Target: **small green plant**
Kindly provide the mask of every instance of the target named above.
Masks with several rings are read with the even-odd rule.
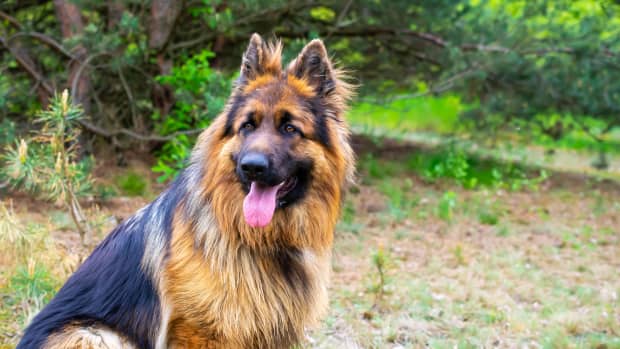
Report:
[[[449,191],[445,192],[439,201],[437,209],[438,211],[438,216],[443,220],[448,222],[452,221],[454,215],[454,211],[457,205],[457,196],[455,192]]]
[[[506,237],[510,235],[510,231],[508,227],[506,226],[500,226],[497,230],[496,235],[502,237]]]
[[[55,96],[50,103],[49,109],[39,112],[36,122],[42,125],[33,137],[23,138],[12,147],[8,148],[2,159],[4,165],[0,171],[0,176],[7,181],[14,187],[26,190],[63,204],[70,214],[83,242],[85,241],[85,235],[90,234],[90,229],[80,204],[78,198],[91,193],[92,185],[90,174],[92,159],[80,159],[78,155],[78,143],[79,129],[76,124],[83,116],[82,110],[71,103],[67,89],[59,96]]]
[[[53,295],[55,290],[55,283],[54,279],[46,268],[42,265],[37,263],[33,260],[29,260],[27,266],[22,266],[18,267],[15,273],[10,280],[10,287],[17,301],[27,301],[35,299],[41,300],[45,302],[49,301]]]
[[[493,210],[489,208],[481,208],[478,215],[478,219],[480,223],[487,225],[497,225],[499,222],[499,217],[498,213]]]
[[[386,271],[387,265],[389,261],[389,257],[382,246],[379,246],[376,250],[372,255],[372,265],[377,269],[378,278],[375,284],[373,285],[372,290],[375,296],[375,300],[374,304],[377,305],[382,299],[385,293],[385,289],[387,282]]]
[[[461,244],[457,244],[453,250],[453,254],[456,262],[458,265],[465,265],[466,263],[466,259],[464,254],[463,247]]]
[[[3,299],[3,305],[0,309],[2,316],[10,314],[12,321],[17,321],[21,325],[28,323],[31,318],[38,313],[43,306],[50,301],[57,289],[58,285],[56,281],[47,268],[41,264],[36,263],[34,259],[28,259],[27,263],[19,265],[13,272],[7,285],[0,289],[0,293],[7,295]]]

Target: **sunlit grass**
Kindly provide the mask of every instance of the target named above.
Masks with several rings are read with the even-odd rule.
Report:
[[[429,131],[441,133],[453,132],[457,126],[458,116],[464,107],[457,96],[448,96],[433,98],[399,98],[391,101],[361,102],[355,105],[348,114],[349,121],[353,124],[369,128],[383,128],[401,131]]]
[[[430,135],[440,135],[476,132],[476,130],[465,131],[459,118],[460,113],[467,109],[467,105],[457,96],[448,95],[439,97],[426,96],[420,97],[413,97],[396,96],[391,99],[377,100],[366,98],[354,105],[348,114],[348,119],[355,129],[370,134],[387,132],[391,134],[417,133],[422,135],[426,133],[429,140],[434,138]],[[525,134],[515,132],[503,135],[504,141],[511,139],[526,145],[534,144],[547,148],[573,150],[583,152],[594,152],[603,151],[616,154],[620,153],[620,126],[610,132],[599,142],[582,130],[576,129],[569,131],[565,136],[558,140],[554,140],[544,135],[529,131]],[[493,131],[488,135],[493,136]]]

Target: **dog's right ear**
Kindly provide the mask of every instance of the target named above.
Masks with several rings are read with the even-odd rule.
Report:
[[[268,74],[275,76],[281,73],[281,46],[279,42],[269,44],[265,43],[259,34],[254,33],[251,37],[248,47],[243,55],[238,85],[242,87],[261,76]]]
[[[243,56],[241,65],[240,80],[249,81],[254,80],[258,76],[262,74],[261,63],[264,59],[265,49],[265,45],[263,40],[259,34],[255,33],[251,36],[250,42]]]

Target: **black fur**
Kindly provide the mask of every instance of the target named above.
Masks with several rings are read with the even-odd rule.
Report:
[[[308,108],[314,117],[315,135],[318,141],[322,144],[328,149],[332,147],[329,137],[329,133],[327,125],[327,115],[325,106],[323,104],[323,99],[319,97],[316,97],[308,101]]]
[[[155,217],[162,217],[163,226],[156,228],[167,234],[165,238],[169,243],[173,213],[185,191],[182,175],[170,188],[159,197],[159,206],[149,205],[141,216],[130,218],[113,230],[69,279],[50,303],[35,317],[16,349],[36,349],[44,345],[49,336],[69,324],[104,325],[126,336],[139,348],[154,348],[154,336],[159,325],[160,317],[158,293],[150,276],[145,274],[141,265],[145,250],[148,222]]]
[[[234,134],[233,127],[236,115],[238,111],[243,105],[246,101],[247,97],[239,93],[234,97],[230,110],[227,115],[224,133],[222,138],[225,138]]]

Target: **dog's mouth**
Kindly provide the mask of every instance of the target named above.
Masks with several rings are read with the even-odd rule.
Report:
[[[296,187],[298,181],[298,177],[297,176],[293,176],[291,177],[290,177],[282,183],[277,192],[276,197],[279,200],[281,200]],[[277,206],[281,206],[280,201],[279,201]]]
[[[249,191],[244,200],[243,205],[243,209],[246,222],[253,227],[263,227],[268,225],[271,221],[276,208],[284,206],[286,202],[287,195],[296,188],[298,181],[297,176],[291,176],[284,181],[276,185],[272,186],[256,181],[250,182]]]

